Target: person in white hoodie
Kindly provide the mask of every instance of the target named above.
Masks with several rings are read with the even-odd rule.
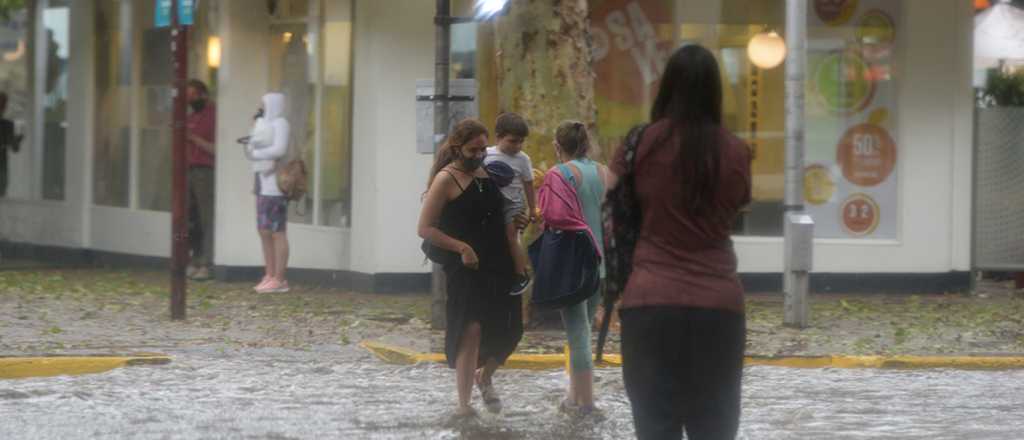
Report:
[[[262,247],[265,264],[265,275],[262,280],[255,288],[256,292],[265,293],[287,292],[289,288],[285,275],[289,253],[289,245],[286,233],[287,221],[288,200],[279,188],[277,182],[278,164],[288,152],[290,125],[283,115],[285,106],[285,95],[278,93],[268,93],[262,97],[262,103],[245,149],[247,157],[252,163],[252,169],[255,174],[255,193],[257,197],[257,226],[262,243]]]

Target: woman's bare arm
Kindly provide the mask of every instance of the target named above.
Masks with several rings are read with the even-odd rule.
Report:
[[[422,207],[417,230],[420,237],[441,248],[461,254],[469,247],[466,243],[455,239],[446,234],[437,227],[444,206],[452,199],[453,189],[457,190],[455,179],[450,174],[441,172],[437,175],[427,193]]]

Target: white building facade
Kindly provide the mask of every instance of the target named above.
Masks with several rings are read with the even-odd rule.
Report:
[[[210,83],[217,107],[216,193],[214,262],[219,278],[257,278],[262,260],[256,229],[251,169],[235,139],[247,134],[261,94],[283,90],[290,98],[293,154],[304,156],[310,169],[310,199],[293,207],[289,227],[292,276],[373,291],[409,291],[429,288],[429,269],[420,251],[416,223],[432,157],[416,152],[416,79],[432,78],[434,55],[433,2],[416,0],[212,0],[200,2],[191,36],[190,75]],[[808,172],[809,209],[819,220],[814,256],[818,290],[958,289],[968,285],[971,261],[973,107],[971,42],[973,13],[971,2],[952,0],[862,1],[846,10],[811,9],[811,55],[809,101]],[[170,67],[168,30],[155,28],[153,0],[34,0],[0,29],[0,82],[12,97],[8,115],[27,136],[19,153],[8,153],[10,186],[0,202],[0,237],[6,254],[85,255],[89,258],[129,258],[161,263],[170,255]],[[637,51],[622,44],[627,26],[634,41],[651,38],[647,54],[664,53],[683,42],[698,42],[715,48],[723,61],[729,126],[763,151],[755,164],[755,205],[738,227],[735,244],[748,290],[778,289],[783,256],[779,185],[782,168],[771,160],[781,152],[781,71],[753,71],[741,55],[747,36],[771,26],[781,31],[782,1],[764,0],[765,20],[736,12],[749,2],[690,0],[592,0],[594,26],[599,29],[597,62],[616,62]],[[646,101],[619,102],[614,87],[629,89],[629,74],[598,69],[598,82],[611,84],[598,100],[600,140],[610,144],[625,121],[608,121],[617,114],[636,115]],[[472,54],[478,45],[478,29],[456,30],[455,49]],[[864,72],[871,85],[854,78],[830,80],[829,70]],[[847,34],[872,44],[852,59]],[[878,157],[844,156],[849,149]],[[486,54],[473,54],[474,63],[486,62]]]

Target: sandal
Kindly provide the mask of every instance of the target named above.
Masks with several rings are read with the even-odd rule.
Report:
[[[477,388],[479,389],[481,397],[486,408],[493,413],[499,413],[502,408],[502,402],[497,392],[492,384],[482,384],[477,381]]]
[[[561,413],[572,416],[578,413],[581,408],[573,402],[568,398],[564,398],[560,403],[558,409]]]
[[[569,398],[565,398],[559,405],[559,412],[560,412],[571,418],[580,420],[589,419],[596,421],[602,421],[606,419],[604,412],[595,405],[580,406],[571,401]]]

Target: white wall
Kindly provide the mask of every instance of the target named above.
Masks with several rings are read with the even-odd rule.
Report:
[[[424,190],[432,156],[416,154],[415,79],[433,78],[434,49],[433,1],[376,0],[356,2],[353,142],[354,152],[352,270],[365,273],[412,272],[425,272],[429,270],[423,263],[416,231],[421,195]]]
[[[971,34],[973,14],[970,3],[957,0],[905,0],[903,4],[902,41],[902,60],[898,60],[897,72],[900,90],[898,98],[898,130],[901,221],[898,240],[816,240],[815,255],[815,272],[943,272],[970,269],[971,157],[972,144],[971,55]],[[741,272],[777,272],[782,270],[782,248],[780,238],[736,238]]]
[[[124,254],[170,258],[171,236],[171,215],[165,212],[137,210],[100,206],[94,206],[90,209],[91,223],[91,249]]]

